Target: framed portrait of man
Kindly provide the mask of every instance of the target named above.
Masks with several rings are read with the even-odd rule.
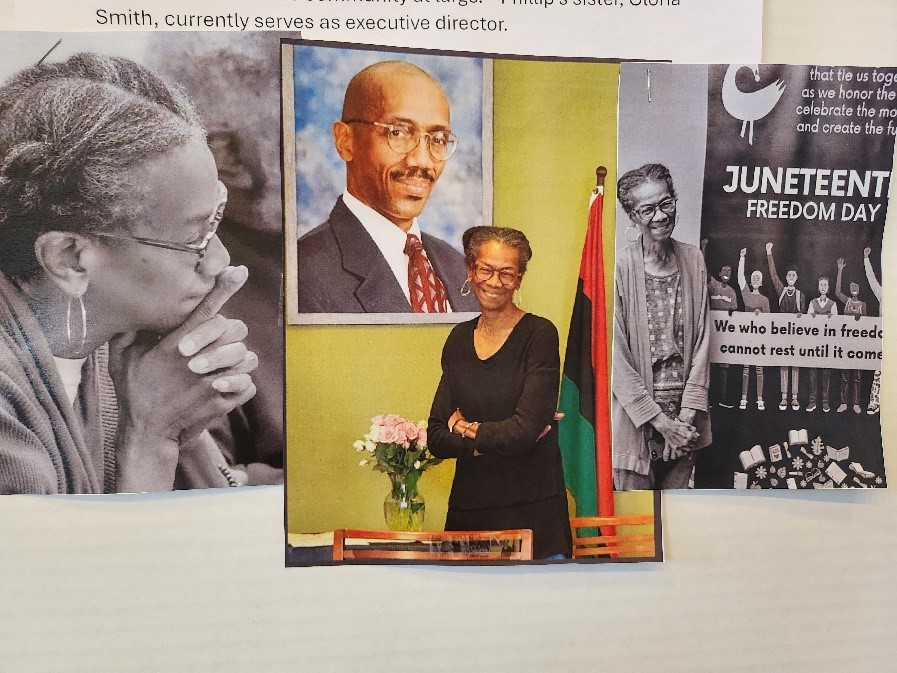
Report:
[[[284,149],[287,244],[286,313],[290,324],[381,324],[458,322],[479,309],[471,295],[461,293],[466,274],[460,235],[469,227],[491,223],[491,119],[490,62],[483,58],[362,49],[301,41],[284,51]]]

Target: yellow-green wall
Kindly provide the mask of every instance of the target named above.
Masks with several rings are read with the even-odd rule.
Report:
[[[587,223],[590,194],[595,185],[595,169],[602,164],[608,169],[607,186],[615,185],[617,92],[619,67],[609,64],[497,61],[494,70],[494,163],[495,169],[494,224],[522,229],[529,238],[535,254],[523,283],[523,308],[548,318],[557,326],[562,346],[566,343]],[[612,225],[615,213],[612,187],[604,204],[605,222]],[[613,226],[606,226],[606,249],[612,254]],[[606,266],[609,282],[613,276],[612,256]]]
[[[522,286],[522,308],[553,320],[565,344],[578,275],[589,197],[598,164],[608,167],[608,193],[605,206],[606,232],[613,232],[618,69],[617,65],[499,60],[494,63],[494,224],[522,229],[530,239],[535,254]],[[386,476],[358,466],[359,455],[352,449],[352,442],[366,432],[369,418],[379,413],[396,413],[416,419],[425,419],[438,381],[440,352],[451,325],[422,326],[304,326],[287,328],[287,530],[292,533],[317,533],[340,527],[383,528],[382,502],[390,486]],[[427,529],[442,528],[453,471],[451,460],[424,474],[419,487],[427,502]],[[651,510],[649,496],[618,497],[620,511]],[[606,264],[610,278],[612,260]]]

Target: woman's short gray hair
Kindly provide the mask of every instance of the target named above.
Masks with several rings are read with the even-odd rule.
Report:
[[[17,73],[0,88],[0,272],[27,279],[40,269],[34,254],[34,241],[45,231],[73,231],[85,233],[126,228],[140,215],[141,208],[131,180],[130,168],[205,135],[195,109],[183,93],[146,68],[125,58],[82,53],[62,62],[37,65]]]
[[[653,181],[666,183],[670,196],[675,198],[676,194],[670,172],[664,165],[657,163],[651,163],[629,171],[619,178],[617,185],[617,197],[627,214],[631,213],[633,205],[630,195],[631,191],[642,184]]]
[[[528,239],[521,231],[508,227],[486,226],[478,226],[466,230],[462,236],[462,243],[464,250],[466,264],[470,269],[475,264],[479,249],[483,244],[494,241],[517,250],[519,254],[519,273],[525,273],[528,262],[532,257],[532,251]]]

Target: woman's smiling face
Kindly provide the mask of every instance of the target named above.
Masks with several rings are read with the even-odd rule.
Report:
[[[468,270],[468,277],[478,300],[483,310],[500,311],[512,303],[514,291],[520,287],[521,277],[519,272],[520,262],[520,252],[516,248],[504,245],[496,241],[488,241],[479,247],[473,268]],[[508,279],[513,275],[514,281],[510,283],[501,281],[502,274]],[[478,280],[478,274],[482,277],[487,276],[491,272],[491,276],[483,280]]]
[[[230,262],[229,254],[216,235],[211,240],[200,262],[196,253],[155,247],[128,240],[97,239],[97,262],[91,271],[89,287],[85,299],[92,314],[101,317],[116,332],[146,330],[165,333],[181,324],[212,288],[218,275]],[[203,139],[197,138],[184,145],[173,149],[133,169],[129,179],[135,187],[135,204],[141,215],[128,231],[116,232],[124,236],[141,237],[181,244],[193,243],[201,239],[220,202],[217,171],[213,156]]]
[[[669,203],[673,198],[665,181],[649,180],[633,188],[630,192],[629,196],[632,206],[630,212],[630,218],[639,228],[646,241],[657,242],[669,239],[675,227],[676,221],[675,202],[673,202],[673,212],[668,214],[661,211],[660,205]],[[638,215],[638,211],[647,207],[653,208],[653,215],[649,218],[643,218]]]

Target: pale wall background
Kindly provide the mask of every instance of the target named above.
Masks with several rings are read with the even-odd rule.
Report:
[[[0,670],[7,671],[441,671],[721,671],[894,672],[897,659],[897,493],[778,494],[698,493],[666,496],[664,503],[668,563],[660,566],[493,569],[282,568],[282,490],[262,489],[238,493],[126,499],[112,506],[98,498],[56,499],[17,497],[0,499]],[[765,61],[897,65],[897,4],[891,0],[767,0]],[[884,286],[897,287],[897,220],[892,209],[886,242]],[[883,398],[890,410],[897,396],[893,338],[887,340]],[[897,467],[897,418],[886,412],[882,418],[887,460]],[[891,302],[884,320],[887,333],[897,328],[897,303]]]

